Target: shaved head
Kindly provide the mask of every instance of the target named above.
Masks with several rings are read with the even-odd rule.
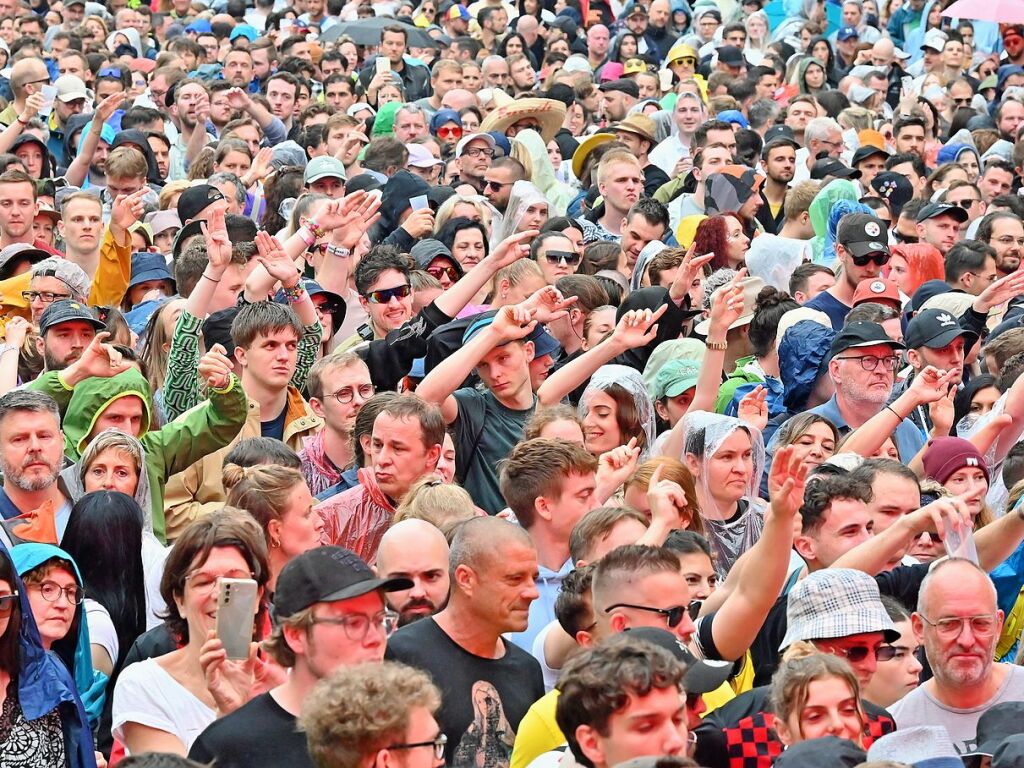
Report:
[[[432,552],[443,552],[443,561],[447,564],[449,547],[444,535],[437,527],[424,520],[411,518],[395,523],[382,537],[378,550],[376,563],[378,572],[383,574],[395,569],[411,553],[427,551]]]
[[[447,540],[437,527],[421,519],[406,519],[392,526],[383,536],[377,554],[375,571],[381,578],[407,578],[414,585],[409,589],[385,593],[385,598],[389,606],[398,612],[400,627],[436,613],[447,604],[450,583],[448,567],[449,551]]]
[[[465,565],[475,570],[479,570],[487,566],[506,544],[511,543],[533,548],[533,544],[528,533],[519,526],[496,517],[476,517],[461,524],[456,528],[450,548],[449,565],[452,572],[460,565]]]

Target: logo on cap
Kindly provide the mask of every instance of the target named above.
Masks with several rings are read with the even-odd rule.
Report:
[[[941,325],[946,326],[953,326],[957,325],[957,320],[950,315],[944,313],[936,316],[936,318]]]
[[[886,246],[878,242],[873,241],[868,243],[869,248],[876,250],[883,251],[881,250],[886,250]]]
[[[965,457],[965,466],[972,467],[977,467],[981,466],[976,457]]]
[[[879,225],[875,222],[871,221],[866,224],[864,230],[866,234],[870,237],[878,237],[881,231]]]
[[[880,281],[876,281],[869,284],[869,289],[874,293],[880,294],[885,292],[886,288],[885,284]]]

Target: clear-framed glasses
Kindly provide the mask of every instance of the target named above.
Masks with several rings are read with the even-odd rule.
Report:
[[[348,404],[353,401],[357,392],[362,400],[367,400],[375,394],[375,387],[371,384],[362,384],[357,387],[351,386],[343,387],[329,396],[335,399],[341,404]]]
[[[364,614],[352,614],[336,617],[315,616],[311,623],[341,626],[348,639],[354,642],[361,642],[366,636],[371,627],[377,627],[382,631],[385,637],[390,637],[397,627],[399,617],[398,613],[389,609],[385,609],[371,616]]]
[[[697,744],[697,734],[690,730],[687,734],[687,738],[686,755],[691,758],[695,752]]]
[[[53,581],[44,581],[36,586],[44,600],[53,603],[59,602],[62,595],[66,598],[69,603],[73,605],[78,605],[83,602],[85,595],[84,590],[76,584],[71,584],[63,588],[57,583]]]
[[[933,621],[922,614],[918,614],[924,622],[936,629],[939,636],[948,639],[953,639],[960,636],[963,631],[965,623],[969,623],[973,634],[981,636],[989,636],[995,632],[998,625],[998,616],[994,614],[986,614],[967,617],[953,617],[943,618]]]
[[[874,371],[881,364],[884,370],[893,371],[899,366],[899,359],[897,356],[879,357],[868,355],[866,356],[850,356],[838,357],[835,359],[844,360],[859,360],[862,368],[867,371]]]
[[[421,742],[392,744],[387,747],[387,749],[398,750],[404,750],[413,749],[431,746],[433,749],[434,758],[438,760],[443,759],[445,749],[447,742],[447,737],[444,733],[440,733],[433,740]]]

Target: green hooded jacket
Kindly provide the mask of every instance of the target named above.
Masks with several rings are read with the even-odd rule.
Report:
[[[845,179],[835,179],[819,191],[812,201],[809,207],[809,216],[816,236],[811,240],[814,257],[814,261],[818,262],[821,260],[828,231],[828,225],[831,208],[840,200],[858,201],[859,197],[857,189],[853,182]]]
[[[28,388],[49,394],[58,402],[63,418],[62,426],[65,436],[65,455],[74,463],[79,460],[100,415],[113,401],[126,396],[137,396],[143,403],[143,418],[138,437],[145,451],[147,474],[151,491],[154,533],[161,542],[165,542],[165,526],[163,497],[164,487],[171,476],[184,470],[205,456],[227,446],[241,430],[247,415],[248,401],[239,381],[233,376],[226,390],[210,390],[209,399],[157,430],[149,431],[152,424],[150,388],[147,381],[138,370],[133,368],[109,378],[90,377],[73,388],[67,387],[56,372],[48,372],[30,384]]]

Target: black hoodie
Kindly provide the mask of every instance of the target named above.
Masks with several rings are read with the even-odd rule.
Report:
[[[144,133],[136,129],[129,129],[118,132],[110,147],[111,151],[121,146],[128,145],[138,149],[144,154],[148,165],[147,182],[158,187],[167,183],[160,173],[155,156]]]

